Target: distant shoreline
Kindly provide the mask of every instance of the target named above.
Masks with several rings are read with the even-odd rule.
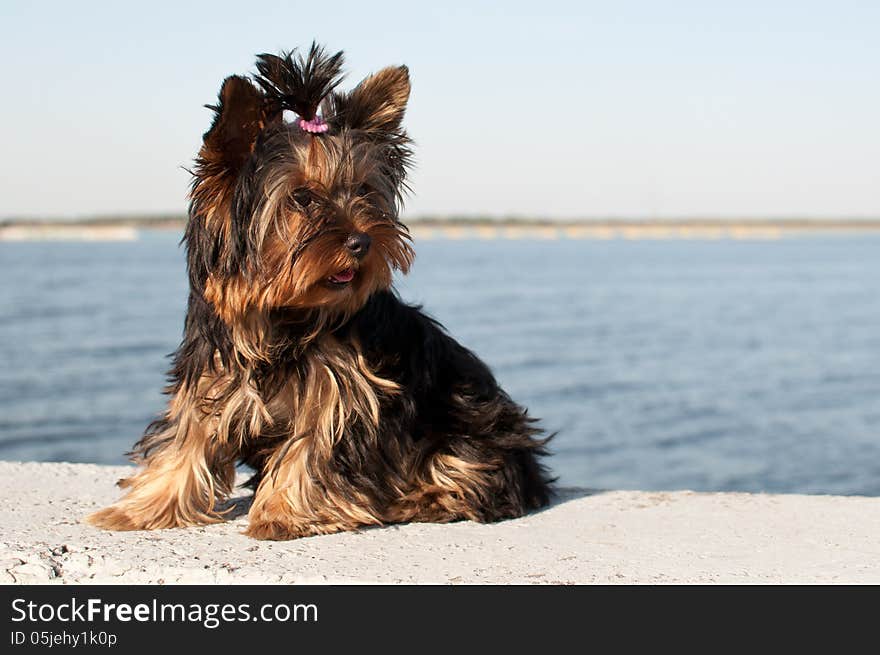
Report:
[[[834,234],[880,232],[880,218],[842,218],[838,219],[798,218],[667,218],[649,219],[605,218],[557,220],[544,218],[505,218],[454,216],[426,216],[404,218],[414,236],[421,239],[684,239],[774,239],[797,235],[823,233]],[[0,219],[0,241],[69,240],[96,241],[129,241],[138,239],[140,231],[183,231],[186,217],[179,215],[159,215],[155,216],[122,216],[92,217],[64,220],[38,219]]]

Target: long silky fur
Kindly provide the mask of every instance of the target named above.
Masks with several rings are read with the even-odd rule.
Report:
[[[310,120],[315,117],[319,103],[341,82],[344,57],[342,51],[332,55],[327,55],[322,47],[313,42],[307,56],[303,57],[294,51],[283,52],[279,55],[265,54],[258,55],[256,65],[258,72],[256,80],[269,99],[275,101],[284,109],[294,110],[302,119]]]
[[[548,453],[536,422],[500,388],[487,366],[417,307],[405,304],[392,289],[392,273],[408,271],[414,256],[407,229],[398,218],[410,157],[410,141],[401,123],[410,89],[406,68],[386,68],[346,93],[332,93],[326,100],[334,130],[316,137],[282,120],[277,100],[294,95],[300,111],[328,96],[340,75],[341,53],[328,58],[314,43],[307,58],[259,56],[257,84],[236,75],[223,82],[211,127],[196,160],[185,242],[190,291],[183,338],[169,372],[167,409],[148,429],[129,455],[144,467],[122,483],[129,493],[117,503],[89,517],[95,525],[112,529],[148,529],[208,523],[223,519],[219,506],[231,491],[236,462],[253,467],[254,497],[247,534],[264,539],[283,539],[404,521],[496,520],[519,516],[549,502],[553,483],[539,459]],[[343,245],[351,233],[367,234],[373,243],[364,257],[356,257]],[[328,285],[329,276],[348,267],[357,272],[343,292]]]

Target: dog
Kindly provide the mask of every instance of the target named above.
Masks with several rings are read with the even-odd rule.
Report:
[[[521,516],[550,502],[554,485],[541,458],[547,455],[546,440],[533,418],[501,389],[487,366],[419,308],[402,302],[391,284],[394,270],[406,274],[415,256],[408,230],[399,218],[412,158],[412,143],[402,125],[411,87],[406,66],[383,68],[346,93],[336,90],[342,78],[343,52],[330,55],[314,42],[307,53],[258,54],[255,75],[225,78],[194,166],[185,243],[190,290],[182,342],[172,357],[166,412],[150,425],[128,456],[142,467],[119,483],[128,493],[115,504],[87,517],[93,525],[110,530],[144,530],[207,524],[223,520],[238,463],[253,468],[253,497],[245,534],[258,539],[283,540],[402,522],[494,521]]]

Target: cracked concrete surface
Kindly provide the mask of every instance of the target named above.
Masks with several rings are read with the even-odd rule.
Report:
[[[241,534],[246,522],[247,495],[243,490],[236,519],[213,526],[148,532],[109,533],[84,524],[81,518],[119,496],[113,482],[131,469],[93,465],[0,462],[0,580],[4,583],[105,583],[118,584],[167,583],[382,583],[545,583],[880,583],[880,498],[718,493],[565,490],[551,508],[517,520],[487,525],[464,522],[449,525],[411,524],[281,542],[258,542]]]

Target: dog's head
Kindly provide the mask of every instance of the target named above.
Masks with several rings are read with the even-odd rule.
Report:
[[[259,55],[254,79],[234,75],[223,81],[213,121],[196,161],[187,239],[191,282],[228,325],[243,320],[251,313],[278,310],[315,310],[327,315],[346,316],[358,310],[375,291],[391,286],[393,270],[407,271],[413,257],[406,228],[397,220],[410,158],[410,142],[401,124],[411,88],[406,67],[390,67],[368,77],[347,94],[335,90],[341,76],[342,52],[331,56],[313,44],[308,54]]]

